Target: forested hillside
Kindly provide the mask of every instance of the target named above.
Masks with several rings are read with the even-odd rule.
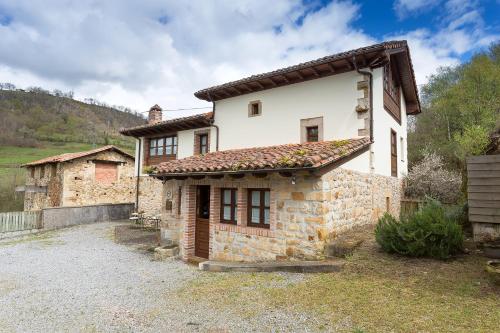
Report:
[[[11,146],[36,147],[45,141],[56,142],[76,142],[100,145],[111,144],[128,147],[133,146],[133,140],[118,133],[119,128],[133,126],[145,123],[145,120],[136,114],[120,111],[110,107],[80,102],[71,98],[54,95],[42,90],[23,91],[19,90],[0,90],[0,146]]]
[[[442,68],[435,75],[431,76],[429,82],[420,89],[423,112],[415,118],[410,127],[408,151],[411,164],[417,162],[427,152],[437,153],[446,163],[448,168],[463,171],[465,166],[465,157],[472,155],[479,155],[484,153],[490,141],[490,135],[500,128],[500,43],[496,43],[487,51],[477,54],[469,61],[459,66]]]

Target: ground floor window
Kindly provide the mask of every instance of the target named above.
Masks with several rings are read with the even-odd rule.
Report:
[[[221,191],[221,223],[237,224],[236,220],[237,202],[237,189],[223,188]]]
[[[248,226],[267,228],[271,227],[270,226],[270,189],[248,189]]]

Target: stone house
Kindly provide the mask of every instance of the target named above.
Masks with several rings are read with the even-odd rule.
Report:
[[[115,146],[109,145],[96,149],[82,152],[70,153],[49,157],[25,164],[26,174],[24,210],[36,210],[53,207],[91,205],[109,203],[134,203],[135,191],[134,162],[134,157]]]
[[[140,175],[137,205],[139,209],[162,214],[162,237],[179,244],[183,258],[198,257],[220,260],[248,261],[322,258],[326,243],[340,233],[356,225],[372,223],[386,211],[399,215],[402,179],[407,171],[406,148],[407,116],[420,113],[420,105],[407,41],[391,41],[337,54],[201,90],[195,93],[196,98],[212,102],[213,112],[162,121],[160,107],[156,105],[149,111],[149,124],[122,130],[121,134],[136,137],[136,172]]]

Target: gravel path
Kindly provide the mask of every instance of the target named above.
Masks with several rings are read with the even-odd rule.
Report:
[[[150,256],[131,247],[114,243],[112,239],[114,223],[102,223],[70,228],[50,233],[14,240],[0,241],[0,332],[159,332],[282,331],[308,331],[307,326],[313,320],[303,315],[294,315],[270,311],[268,316],[251,321],[211,310],[208,306],[188,301],[181,305],[176,301],[170,302],[169,294],[180,288],[185,283],[205,273],[174,259],[163,262],[152,261]]]

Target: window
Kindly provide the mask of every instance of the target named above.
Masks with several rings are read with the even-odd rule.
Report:
[[[204,154],[208,153],[208,134],[202,134],[200,135],[199,136],[199,152],[200,154]]]
[[[395,131],[391,129],[391,137],[390,141],[391,147],[390,146],[391,154],[391,176],[396,177],[397,177],[397,135]]]
[[[232,189],[222,188],[221,191],[221,217],[220,222],[222,223],[237,224],[236,220],[237,202],[237,189]]]
[[[248,226],[267,228],[271,227],[270,226],[270,189],[248,189]]]
[[[154,138],[150,139],[150,143],[149,156],[162,156],[166,155],[169,156],[176,155],[177,151],[177,136],[170,136],[168,137],[158,138]]]
[[[157,154],[157,139],[150,139],[150,156],[156,156]]]
[[[300,143],[309,142],[314,142],[323,141],[323,117],[316,117],[314,118],[300,119]]]
[[[33,178],[35,177],[35,167],[32,167],[30,168],[31,178]]]
[[[42,165],[40,168],[40,179],[44,178],[45,174],[45,165]]]
[[[177,136],[173,136],[171,137],[166,137],[165,140],[165,155],[176,155],[177,151]]]
[[[400,88],[398,82],[397,76],[392,67],[391,63],[387,63],[383,68],[384,97],[383,98],[384,103],[384,107],[399,123],[401,118],[400,98]]]
[[[249,103],[248,109],[248,113],[249,117],[252,117],[261,115],[262,111],[262,105],[261,101],[253,101]]]
[[[307,142],[318,142],[319,140],[319,133],[318,126],[309,126],[311,127],[306,127]]]

